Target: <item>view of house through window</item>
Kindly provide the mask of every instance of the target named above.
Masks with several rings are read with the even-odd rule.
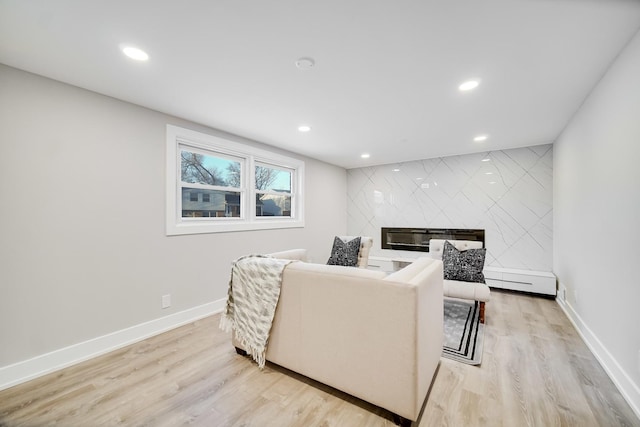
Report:
[[[255,168],[256,210],[256,216],[278,216],[291,217],[291,183],[292,171],[288,170],[280,169],[266,165],[257,165]]]
[[[181,164],[182,202],[182,217],[186,218],[219,217],[240,217],[240,191],[241,165],[240,161],[199,153],[192,149],[180,148]]]

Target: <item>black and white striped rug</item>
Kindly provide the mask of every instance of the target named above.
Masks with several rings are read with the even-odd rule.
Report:
[[[479,304],[478,302],[444,298],[444,343],[442,356],[451,359],[464,363],[475,365],[480,365],[482,358],[484,331],[484,325],[479,322]]]

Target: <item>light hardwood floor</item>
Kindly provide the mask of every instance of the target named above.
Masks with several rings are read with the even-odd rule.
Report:
[[[391,415],[387,412],[269,363],[262,372],[247,358],[236,355],[228,335],[218,329],[219,314],[38,379],[0,392],[0,426],[90,426],[113,425],[138,426],[350,426],[392,426]],[[579,337],[554,300],[494,290],[488,306],[483,362],[479,368],[443,359],[419,423],[420,427],[445,426],[640,426],[639,421]]]

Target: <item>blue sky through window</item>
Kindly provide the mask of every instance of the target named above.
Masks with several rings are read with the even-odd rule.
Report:
[[[228,167],[232,166],[239,170],[240,162],[229,159],[207,155],[202,155],[202,166],[209,170],[216,169],[220,177],[229,183],[232,177]],[[262,166],[276,171],[274,181],[268,186],[267,190],[270,190],[291,192],[291,183],[292,175],[290,171],[267,166]]]

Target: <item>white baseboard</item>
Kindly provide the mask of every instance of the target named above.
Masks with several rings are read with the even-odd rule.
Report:
[[[640,388],[629,376],[599,340],[569,303],[557,297],[556,300],[581,337],[613,382],[632,409],[638,418],[640,418]]]
[[[5,389],[98,356],[170,330],[222,311],[226,302],[225,298],[179,312],[86,341],[53,351],[33,358],[0,368],[0,391]]]

